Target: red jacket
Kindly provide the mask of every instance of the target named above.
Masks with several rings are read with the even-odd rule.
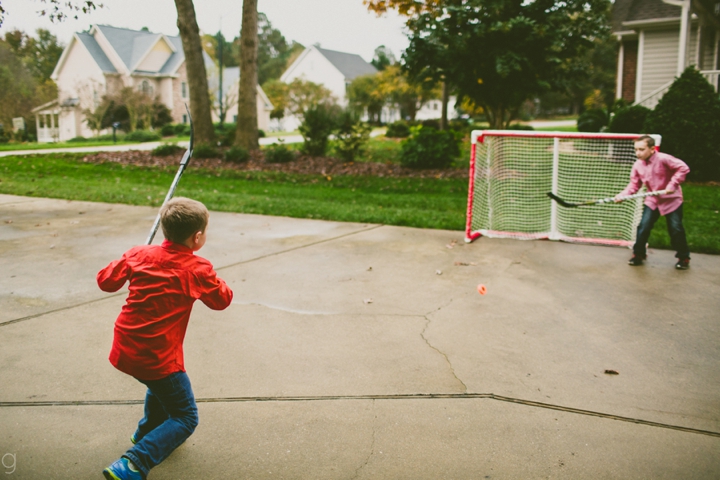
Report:
[[[113,346],[108,360],[121,371],[141,380],[157,380],[179,371],[184,371],[183,342],[193,303],[198,299],[211,309],[222,310],[230,305],[233,295],[231,290],[222,279],[218,278],[210,262],[194,254],[191,248],[165,240],[161,245],[138,246],[127,251],[120,260],[113,261],[96,275],[98,284],[103,291],[116,292],[129,280],[129,295],[115,323]]]

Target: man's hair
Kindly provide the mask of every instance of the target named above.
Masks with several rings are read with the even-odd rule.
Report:
[[[655,142],[654,138],[649,135],[641,135],[641,136],[635,139],[634,142],[638,142],[645,141],[648,147],[651,148],[655,147]]]
[[[183,243],[194,234],[197,232],[204,232],[207,226],[209,218],[209,213],[205,205],[200,202],[184,197],[175,197],[166,203],[160,211],[162,228],[165,238],[175,243]]]

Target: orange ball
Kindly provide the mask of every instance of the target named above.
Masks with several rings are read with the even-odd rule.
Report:
[[[485,285],[481,284],[480,283],[477,287],[478,293],[481,295],[485,295],[487,292]]]

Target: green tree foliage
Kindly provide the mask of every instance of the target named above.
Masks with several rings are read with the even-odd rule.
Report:
[[[307,110],[313,106],[320,104],[333,104],[335,100],[330,91],[321,85],[300,79],[295,79],[288,84],[277,80],[272,80],[265,84],[263,89],[275,108],[271,114],[271,118],[281,119],[287,114],[292,114],[302,118]]]
[[[717,147],[717,140],[720,136],[720,101],[712,86],[707,82],[700,72],[690,66],[675,81],[653,111],[649,113],[643,131],[662,135],[661,150],[681,159],[687,163],[691,170],[689,178],[697,181],[720,180],[720,151]]]
[[[397,63],[394,55],[391,50],[382,45],[375,49],[373,58],[370,63],[379,71],[382,71],[389,66]]]
[[[280,31],[274,28],[264,13],[258,11],[258,83],[264,87],[267,82],[278,79],[287,67],[304,49],[302,45],[293,41],[287,41]],[[203,47],[207,54],[218,63],[219,59],[219,48],[221,43],[223,48],[223,66],[228,67],[235,67],[239,66],[241,47],[240,37],[236,37],[231,41],[227,41],[219,31],[216,35],[203,34]]]
[[[36,38],[30,36],[19,30],[13,30],[5,33],[4,39],[0,39],[0,123],[7,125],[12,125],[12,117],[25,117],[27,125],[32,126],[36,123],[30,112],[35,107],[57,98],[57,85],[49,78],[62,52],[63,48],[58,42],[56,37],[51,34],[46,30],[38,29]]]
[[[413,77],[438,81],[444,78],[462,97],[467,97],[483,108],[492,128],[506,127],[519,110],[525,100],[559,85],[564,68],[570,59],[576,58],[592,47],[593,39],[605,33],[610,26],[606,22],[609,0],[542,0],[530,2],[519,0],[442,0],[434,3],[433,11],[422,11],[408,18],[410,44],[402,57]]]
[[[382,109],[387,100],[387,96],[381,84],[381,78],[379,74],[371,74],[357,77],[349,84],[346,92],[349,106],[353,111],[360,115],[366,111],[370,121],[379,122]]]

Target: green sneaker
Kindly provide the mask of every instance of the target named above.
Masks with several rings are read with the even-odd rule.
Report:
[[[130,468],[128,458],[122,457],[105,469],[103,470],[103,474],[107,480],[143,480],[143,475],[138,471]]]

